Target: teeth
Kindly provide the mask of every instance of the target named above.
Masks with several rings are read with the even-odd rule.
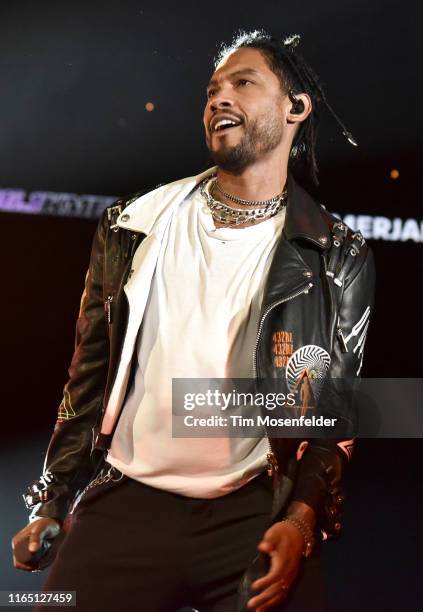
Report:
[[[214,128],[214,131],[218,130],[221,127],[227,125],[237,125],[237,123],[235,121],[227,119],[221,119],[223,120],[218,121]]]

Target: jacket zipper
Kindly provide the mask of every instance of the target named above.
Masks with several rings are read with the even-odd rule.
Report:
[[[113,295],[108,295],[105,301],[105,307],[107,319],[108,324],[110,325],[112,321],[111,306],[111,304],[113,300]]]
[[[307,286],[280,300],[274,302],[267,307],[261,318],[258,329],[253,355],[253,372],[254,378],[257,378],[257,350],[261,334],[265,319],[272,309],[279,305],[297,297],[302,294],[307,294],[313,286],[313,283],[309,282]],[[267,437],[269,451],[266,456],[268,463],[268,469],[267,469],[269,476],[272,476],[279,468],[275,454],[269,437]]]
[[[348,352],[348,348],[346,342],[341,328],[339,324],[339,318],[338,316],[337,335],[338,339],[341,345],[341,349],[343,353],[347,353]]]

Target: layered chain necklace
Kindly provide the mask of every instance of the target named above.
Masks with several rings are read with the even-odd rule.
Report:
[[[217,178],[214,174],[212,177],[208,177],[200,184],[200,193],[206,200],[214,220],[229,226],[236,226],[247,223],[253,223],[267,219],[277,214],[281,208],[285,206],[287,201],[287,192],[285,188],[279,195],[264,201],[242,199],[225,192],[217,182]],[[237,204],[242,206],[242,208],[229,205],[213,198],[210,190],[215,187],[224,196],[229,200]],[[245,206],[254,206],[254,208],[245,208]]]

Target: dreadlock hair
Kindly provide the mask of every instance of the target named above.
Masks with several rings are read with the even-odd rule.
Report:
[[[262,29],[249,32],[245,32],[241,30],[235,36],[230,45],[221,44],[214,62],[215,69],[229,55],[240,48],[250,48],[257,49],[262,53],[270,68],[279,79],[282,91],[287,94],[308,93],[312,102],[312,110],[306,119],[300,123],[291,148],[288,166],[299,178],[311,181],[314,186],[318,185],[318,169],[316,157],[316,145],[318,121],[318,106],[322,100],[343,129],[345,134],[352,144],[356,144],[327,102],[324,92],[316,74],[295,49],[300,41],[300,36],[296,34],[288,37],[280,41]]]

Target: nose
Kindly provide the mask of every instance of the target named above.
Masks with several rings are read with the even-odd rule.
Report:
[[[216,94],[212,99],[210,103],[210,109],[213,113],[219,109],[232,107],[233,103],[231,99],[227,96],[225,96],[221,94]]]

